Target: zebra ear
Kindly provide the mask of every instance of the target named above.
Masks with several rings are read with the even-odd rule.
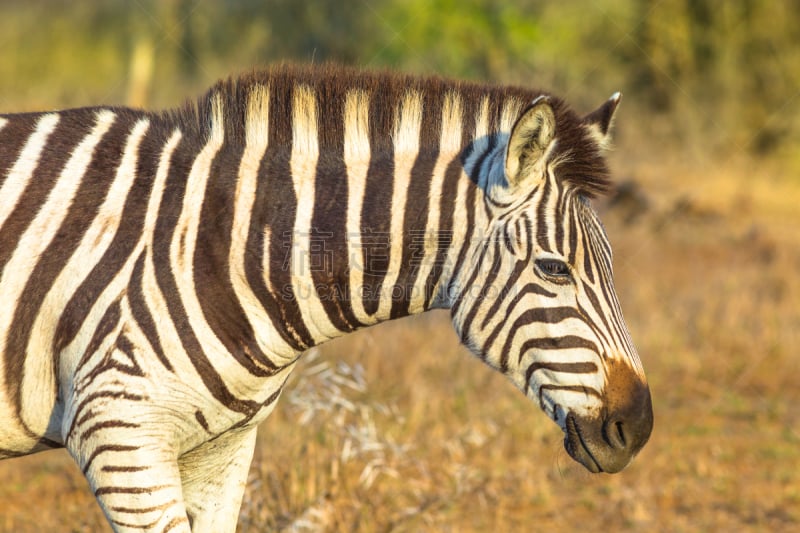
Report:
[[[543,95],[535,99],[521,115],[513,127],[509,138],[506,156],[505,171],[508,182],[512,188],[521,184],[527,175],[530,168],[542,160],[555,136],[555,128],[556,124],[554,112],[547,96]]]
[[[606,150],[610,146],[611,140],[610,132],[617,107],[621,99],[621,93],[617,92],[596,110],[588,114],[584,117],[583,122],[589,132],[590,136],[596,141],[601,150]]]

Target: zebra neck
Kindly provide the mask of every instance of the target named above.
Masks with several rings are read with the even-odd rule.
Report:
[[[493,134],[513,112],[496,113],[505,118],[491,128],[488,96],[476,102],[464,100],[456,93],[441,94],[423,106],[434,95],[411,89],[389,104],[360,90],[349,90],[322,105],[312,86],[296,85],[289,90],[258,85],[249,89],[246,108],[232,113],[226,100],[214,93],[209,100],[210,139],[225,139],[214,165],[219,169],[239,168],[237,180],[229,180],[230,170],[212,179],[222,189],[236,183],[230,194],[234,205],[229,259],[234,288],[254,331],[276,331],[281,340],[269,351],[296,352],[362,327],[449,304],[448,288],[486,219],[483,191],[488,184],[482,177],[501,145]],[[224,118],[244,115],[244,124]],[[505,107],[516,109],[519,105],[513,101]],[[339,124],[330,117],[343,117]]]
[[[311,346],[373,324],[448,305],[447,291],[452,273],[464,258],[475,221],[481,193],[465,173],[458,153],[405,149],[371,153],[367,162],[323,152],[313,157],[295,153],[289,159],[267,155],[267,166],[277,165],[282,158],[287,167],[266,173],[265,187],[273,192],[261,207],[265,239],[262,261],[265,283],[275,295],[276,315],[284,317],[301,347]],[[286,183],[286,175],[291,175],[291,185]]]

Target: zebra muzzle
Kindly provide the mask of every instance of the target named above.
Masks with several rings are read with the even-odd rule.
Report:
[[[569,455],[593,473],[603,472],[610,473],[618,472],[625,468],[647,442],[652,431],[653,423],[652,403],[649,390],[646,384],[640,384],[632,394],[627,396],[624,405],[609,405],[602,417],[581,417],[570,412],[566,417],[564,446]]]

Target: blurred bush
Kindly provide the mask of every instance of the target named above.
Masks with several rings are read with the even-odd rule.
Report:
[[[566,96],[581,109],[589,109],[618,89],[626,93],[626,103],[639,111],[637,128],[662,140],[668,138],[678,146],[726,155],[733,151],[754,155],[780,155],[798,159],[800,108],[800,47],[796,38],[800,20],[800,3],[789,0],[762,2],[755,0],[616,0],[569,2],[530,0],[347,0],[299,2],[295,0],[97,0],[3,0],[0,10],[0,111],[109,103],[169,107],[201,91],[218,78],[274,61],[328,61],[538,86]]]

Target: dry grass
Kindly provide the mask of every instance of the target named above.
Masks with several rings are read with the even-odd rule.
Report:
[[[800,182],[777,177],[747,161],[721,169],[699,164],[691,172],[665,171],[668,167],[617,163],[620,177],[632,176],[646,192],[647,206],[638,201],[606,208],[604,217],[615,248],[618,293],[652,384],[656,424],[651,441],[627,471],[613,476],[588,474],[562,451],[560,431],[515,389],[460,348],[443,312],[386,324],[322,346],[304,360],[275,413],[262,426],[239,531],[476,531],[557,530],[790,531],[800,527],[800,372]],[[107,527],[82,478],[63,451],[0,463],[0,531],[103,530]]]

